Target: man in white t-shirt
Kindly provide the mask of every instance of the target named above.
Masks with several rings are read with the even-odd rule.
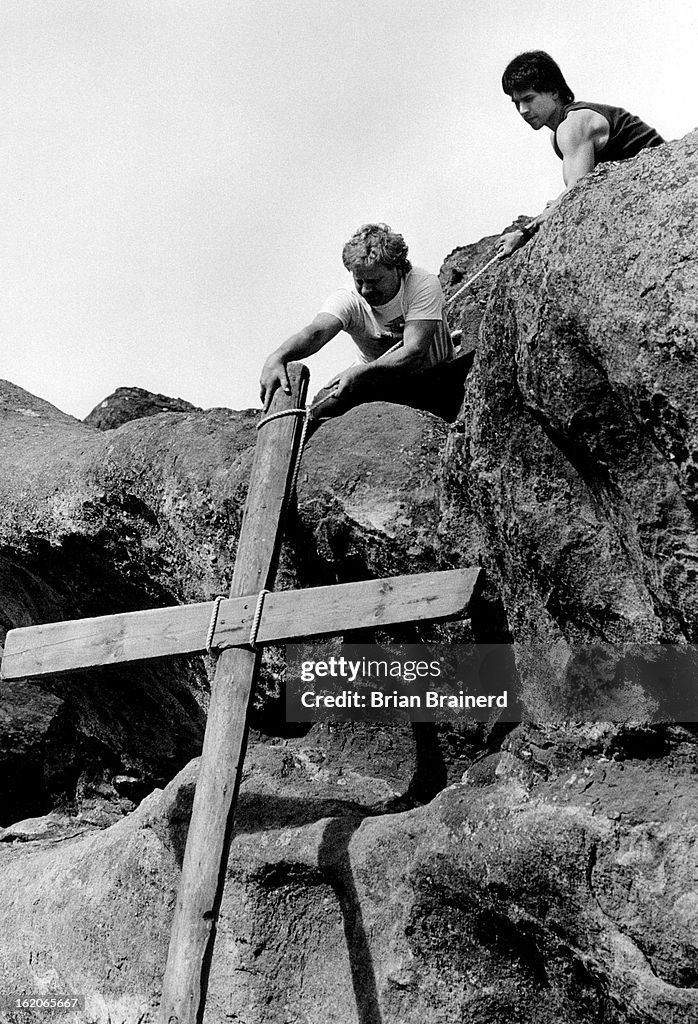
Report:
[[[312,356],[342,330],[350,334],[357,348],[357,361],[326,386],[314,402],[317,420],[338,415],[366,401],[390,401],[426,409],[453,420],[461,404],[463,389],[462,377],[445,366],[455,355],[445,316],[443,294],[437,276],[412,266],[407,257],[408,248],[401,235],[381,223],[362,226],[343,247],[343,263],[353,276],[353,284],[332,293],[312,322],[286,340],[265,362],[260,379],[260,396],[266,410],[277,387],[289,392],[286,363]]]

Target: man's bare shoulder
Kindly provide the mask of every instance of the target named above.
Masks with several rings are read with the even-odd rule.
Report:
[[[559,126],[556,134],[557,144],[563,154],[567,151],[571,150],[588,141],[593,141],[595,147],[603,146],[608,139],[610,127],[608,120],[600,113],[589,108],[584,108],[570,111]]]

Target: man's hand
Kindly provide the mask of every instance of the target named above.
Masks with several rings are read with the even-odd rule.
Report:
[[[365,366],[360,365],[351,366],[340,375],[334,383],[336,383],[335,397],[339,398],[343,396],[347,397],[353,392],[356,387],[358,382],[365,372]]]
[[[502,258],[507,258],[525,243],[526,237],[523,232],[519,230],[506,233],[500,236],[498,244],[498,255]]]
[[[317,352],[341,330],[342,324],[338,318],[331,314],[321,312],[307,325],[288,339],[266,359],[260,378],[260,396],[265,413],[278,386],[287,394],[291,392],[286,367],[289,362],[305,358]]]
[[[275,352],[265,362],[260,379],[260,398],[263,404],[263,412],[267,411],[276,390],[279,386],[286,394],[290,394],[291,390],[285,363]]]

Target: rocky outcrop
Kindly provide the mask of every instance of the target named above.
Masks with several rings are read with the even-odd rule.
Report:
[[[9,628],[44,621],[97,615],[204,598],[223,591],[234,553],[254,434],[253,414],[218,411],[185,415],[169,414],[134,422],[106,434],[85,425],[5,382],[0,393],[0,643]],[[0,825],[61,807],[103,824],[109,808],[119,813],[169,777],[200,751],[208,680],[201,660],[184,658],[4,685],[0,699],[0,759],[4,783],[0,807]]]
[[[694,346],[698,319],[698,266],[694,241],[698,192],[698,133],[625,164],[602,166],[575,188],[533,242],[511,259],[501,275],[482,323],[480,345],[467,387],[462,433],[453,436],[447,460],[456,510],[466,488],[482,535],[485,562],[501,593],[514,638],[548,644],[603,641],[696,642],[698,623],[696,488],[698,363]],[[539,664],[530,668],[532,706]],[[536,713],[547,713],[544,699]]]
[[[671,763],[587,758],[568,769],[537,773],[512,746],[492,765],[443,792],[429,807],[403,814],[373,816],[365,807],[381,790],[319,767],[294,741],[249,750],[210,979],[206,1021],[241,1018],[252,1024],[293,1019],[389,1024],[460,1020],[481,1024],[514,1019],[553,1024],[690,1021],[698,1011],[695,870],[696,816],[695,749],[677,747]],[[130,817],[100,833],[0,846],[3,887],[14,899],[0,901],[0,974],[19,990],[34,991],[49,978],[64,991],[87,993],[85,1020],[125,1024],[154,1022],[196,771],[192,763],[161,793],[152,794]]]
[[[156,415],[162,412],[201,412],[201,409],[184,400],[150,392],[140,388],[128,387],[120,387],[95,407],[85,418],[84,423],[102,430],[111,430],[132,420]]]
[[[327,723],[251,744],[212,969],[207,1020],[271,1024],[291,1019],[390,1024],[414,1021],[676,1024],[698,1018],[697,746],[694,723],[651,725],[641,679],[626,691],[615,721],[560,720],[574,644],[695,643],[698,626],[696,578],[696,382],[698,133],[621,165],[603,166],[573,189],[532,244],[484,276],[452,311],[479,339],[462,415],[452,427],[426,414],[376,402],[320,427],[306,449],[279,579],[285,587],[482,563],[489,579],[470,621],[422,631],[422,638],[515,641],[526,711],[524,725],[419,730]],[[0,754],[11,768],[0,852],[0,976],[29,991],[41,985],[88,993],[89,1021],[153,1021],[197,766],[190,763],[163,792],[153,791],[198,748],[207,672],[196,660],[184,668],[137,668],[109,689],[99,674],[5,690]],[[7,384],[0,408],[2,625],[193,599],[227,588],[254,439],[252,413],[165,413],[101,434]],[[488,258],[490,240],[452,254],[441,275],[450,294]],[[262,697],[273,707],[283,673],[280,655],[268,653]],[[429,805],[392,814],[404,793]],[[150,757],[155,722],[164,748]],[[145,709],[128,722],[125,704]],[[36,807],[26,800],[34,788],[43,795]],[[112,823],[149,791],[137,810]]]

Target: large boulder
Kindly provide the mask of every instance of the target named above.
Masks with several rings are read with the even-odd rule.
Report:
[[[312,439],[304,455],[298,486],[298,506],[301,528],[310,534],[324,570],[340,582],[446,567],[439,531],[442,508],[441,454],[448,432],[448,425],[437,417],[398,405],[378,402],[364,405],[323,426]],[[313,572],[305,558],[303,573]]]
[[[502,597],[513,636],[521,644],[559,645],[600,642],[686,643],[698,639],[698,536],[696,532],[698,435],[698,364],[695,339],[698,332],[698,267],[695,238],[698,191],[698,132],[625,163],[601,166],[572,190],[535,240],[510,259],[495,288],[482,322],[479,348],[467,385],[461,433],[453,431],[447,460],[455,522],[466,490],[482,536],[484,561]],[[538,660],[526,672],[531,681],[529,703],[540,716],[550,712],[549,703],[535,689],[542,669]]]
[[[511,260],[483,321],[481,343],[468,387],[464,439],[453,454],[464,455],[478,516],[518,639],[563,636],[585,640],[694,641],[698,636],[698,539],[696,535],[698,434],[698,264],[694,240],[698,194],[698,131],[683,140],[643,154],[628,164],[603,165],[575,188],[533,242]]]

